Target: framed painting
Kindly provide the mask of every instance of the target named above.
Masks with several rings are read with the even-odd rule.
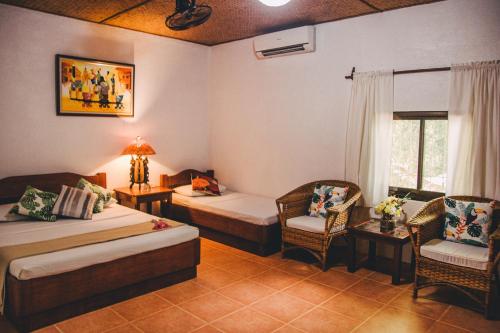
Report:
[[[57,115],[84,116],[134,117],[135,65],[62,55],[56,55],[56,93]]]

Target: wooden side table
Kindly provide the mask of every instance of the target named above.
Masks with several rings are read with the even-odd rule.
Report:
[[[380,221],[373,218],[372,220],[366,221],[355,226],[349,227],[349,258],[348,271],[353,273],[356,269],[356,239],[365,239],[369,241],[369,246],[368,261],[370,265],[375,265],[376,253],[376,243],[379,242],[386,243],[394,247],[392,269],[392,284],[399,284],[401,279],[402,261],[402,249],[404,245],[410,243],[411,241],[407,228],[404,226],[398,226],[393,230],[389,232],[380,232]],[[412,278],[415,264],[415,258],[412,250],[411,268],[410,271]]]
[[[160,201],[160,211],[163,215],[166,206],[172,204],[172,196],[173,190],[169,188],[165,187],[152,187],[148,190],[141,190],[134,188],[131,189],[128,187],[118,188],[113,190],[116,192],[116,199],[120,205],[124,200],[130,202],[134,205],[135,209],[140,210],[141,204],[145,202],[147,205],[147,212],[152,215],[152,203],[155,201]]]

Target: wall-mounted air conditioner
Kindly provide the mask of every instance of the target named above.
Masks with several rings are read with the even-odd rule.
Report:
[[[254,38],[254,50],[257,58],[261,59],[302,53],[315,52],[315,26],[305,26],[301,27],[258,36]]]

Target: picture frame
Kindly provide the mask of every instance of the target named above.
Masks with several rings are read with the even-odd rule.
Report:
[[[90,116],[113,117],[134,117],[135,71],[135,65],[125,63],[79,57],[57,54],[55,59],[56,67],[56,111],[58,116]]]

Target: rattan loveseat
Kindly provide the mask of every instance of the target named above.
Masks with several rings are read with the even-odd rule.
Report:
[[[487,318],[491,315],[491,309],[495,280],[498,284],[498,273],[497,269],[500,258],[500,234],[498,201],[495,206],[488,245],[488,257],[485,269],[477,269],[448,263],[432,259],[421,254],[421,247],[430,241],[442,238],[445,213],[444,197],[440,197],[429,202],[416,213],[407,223],[416,259],[416,266],[413,298],[418,297],[418,290],[432,285],[444,285],[452,287],[460,291],[482,306],[484,313]],[[487,203],[494,200],[490,199],[468,196],[450,196],[449,198],[462,201]],[[466,245],[474,247],[474,245]]]
[[[346,236],[348,231],[347,226],[353,208],[355,204],[361,197],[361,192],[359,188],[356,184],[349,182],[337,180],[325,180],[308,183],[299,187],[279,198],[275,201],[278,207],[278,216],[281,224],[282,238],[282,256],[287,251],[299,248],[306,250],[314,256],[320,261],[322,269],[326,270],[327,257],[329,248],[333,239]],[[315,188],[317,184],[340,187],[349,187],[347,195],[343,204],[327,209],[327,215],[326,219],[318,217],[323,224],[324,222],[324,228],[315,232],[290,227],[286,222],[290,219],[306,215],[308,211]]]

